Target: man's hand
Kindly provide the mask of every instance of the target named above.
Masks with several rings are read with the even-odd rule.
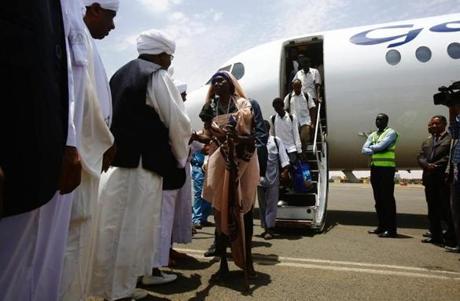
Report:
[[[103,156],[102,172],[106,172],[109,168],[115,157],[117,149],[115,144],[114,144],[107,150],[106,150]]]
[[[59,188],[60,194],[66,194],[71,192],[77,187],[78,187],[81,181],[81,163],[80,158],[78,152],[76,148],[71,146],[65,146],[61,172],[59,183]]]
[[[428,163],[426,166],[426,170],[431,172],[436,170],[437,166],[438,167],[437,165],[432,163]]]
[[[0,165],[0,218],[2,217],[4,208],[4,184],[5,178],[3,170]]]

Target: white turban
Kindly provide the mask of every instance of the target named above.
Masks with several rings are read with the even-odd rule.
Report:
[[[95,3],[98,3],[101,7],[105,9],[110,10],[117,12],[119,7],[119,0],[83,0],[84,5],[86,6],[90,6]]]
[[[162,53],[166,53],[172,55],[175,51],[176,46],[174,40],[170,36],[163,32],[155,29],[151,29],[153,30],[148,30],[143,32],[138,36],[137,41],[137,49],[139,54],[150,54],[154,55]]]
[[[185,91],[186,93],[187,88],[187,84],[179,80],[174,80],[174,83],[180,94],[184,93]]]

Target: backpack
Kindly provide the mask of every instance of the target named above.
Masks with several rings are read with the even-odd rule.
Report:
[[[288,106],[286,110],[289,114],[291,111],[291,104],[292,92],[293,91],[289,92],[288,101]],[[301,94],[306,98],[307,104],[308,105],[309,96],[302,91],[301,90]]]

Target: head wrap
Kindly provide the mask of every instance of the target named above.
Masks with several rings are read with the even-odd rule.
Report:
[[[137,49],[139,54],[150,54],[154,55],[162,53],[166,53],[172,55],[175,51],[176,46],[174,40],[170,36],[163,32],[155,29],[151,29],[143,32],[138,36],[137,41]]]
[[[105,9],[110,10],[117,12],[119,7],[119,0],[83,0],[84,5],[86,6],[90,6],[95,3],[98,3],[101,7]]]
[[[185,91],[186,93],[187,88],[187,84],[179,80],[174,80],[174,83],[180,94],[184,93]]]
[[[206,100],[209,102],[214,96],[214,85],[212,84],[215,78],[219,76],[224,77],[229,83],[231,87],[234,96],[245,98],[247,98],[242,88],[239,84],[237,80],[230,72],[226,71],[217,71],[211,78],[211,83],[208,92]]]

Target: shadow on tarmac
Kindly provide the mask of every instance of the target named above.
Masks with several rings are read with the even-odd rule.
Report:
[[[249,280],[249,291],[245,291],[244,284],[244,273],[240,270],[236,271],[230,271],[226,279],[218,282],[209,281],[208,285],[203,289],[196,292],[195,296],[188,300],[191,301],[205,300],[209,295],[210,290],[215,286],[225,287],[239,292],[245,296],[252,296],[253,292],[257,289],[261,287],[266,286],[271,283],[271,276],[265,273],[257,272],[257,277]]]
[[[377,224],[377,220],[375,212],[364,212],[350,211],[328,210],[327,217],[326,232],[330,231],[334,227],[339,224],[344,225],[351,225],[364,226],[375,227]],[[428,221],[426,215],[399,213],[397,215],[397,224],[398,228],[423,229],[428,229]]]

